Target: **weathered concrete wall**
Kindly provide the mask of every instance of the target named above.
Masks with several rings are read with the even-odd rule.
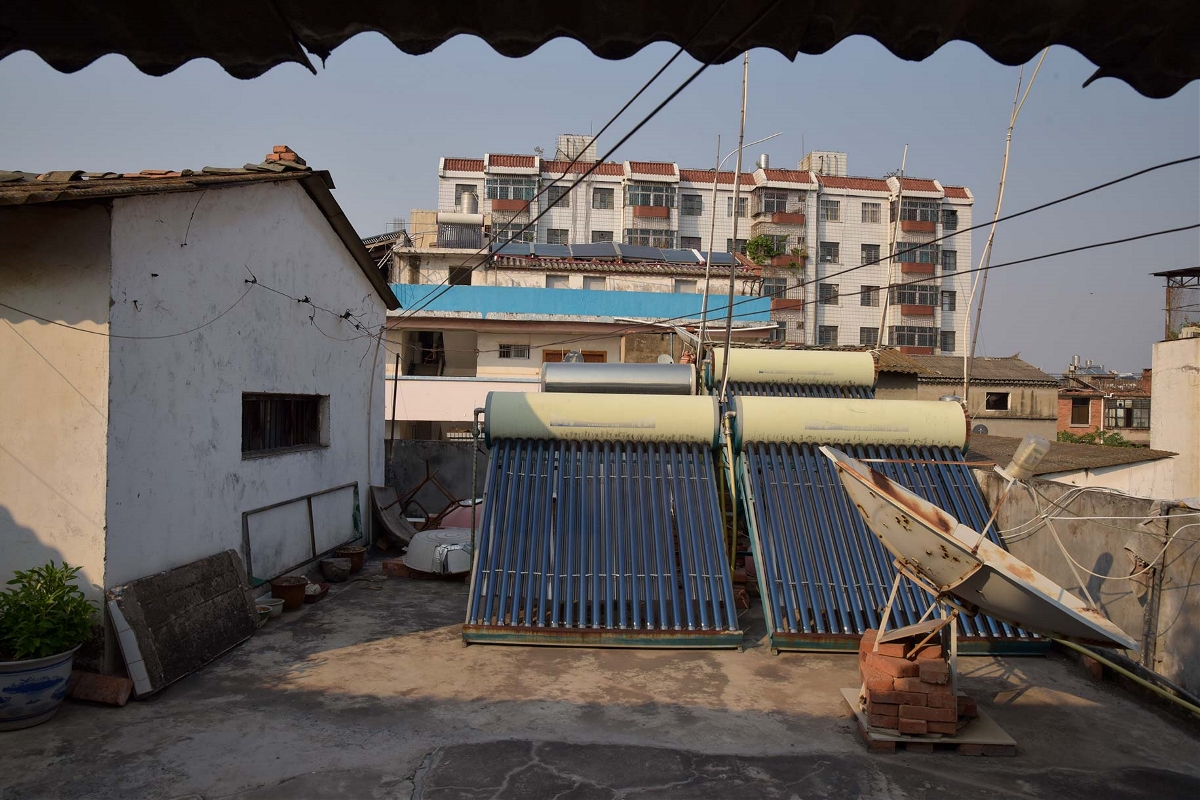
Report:
[[[1058,393],[1057,386],[1031,386],[1008,384],[982,384],[973,380],[969,396],[968,413],[973,423],[986,425],[990,434],[1022,438],[1026,433],[1034,433],[1054,442],[1057,436],[1057,421]],[[917,400],[935,400],[947,394],[962,394],[961,384],[933,383],[922,382],[918,385]],[[985,408],[986,395],[990,392],[1007,392],[1009,396],[1009,408],[1005,410],[989,410]]]
[[[1042,475],[1042,479],[1076,486],[1105,487],[1141,497],[1171,498],[1177,457],[1139,463]]]
[[[477,376],[505,376],[540,377],[545,350],[564,350],[579,349],[590,352],[604,352],[606,363],[617,363],[621,361],[621,337],[617,335],[574,342],[564,342],[585,335],[555,332],[535,333],[513,331],[501,333],[481,330],[478,334],[478,357]],[[529,344],[529,359],[499,358],[499,344]]]
[[[1111,620],[1137,641],[1146,642],[1146,599],[1136,581],[1121,579],[1135,571],[1125,545],[1138,535],[1138,519],[1150,512],[1152,500],[1100,492],[1084,492],[1068,502],[1068,512],[1053,522],[1067,550],[1078,563],[1101,578],[1080,571],[1088,591]],[[1200,690],[1200,525],[1195,525],[1200,516],[1178,517],[1171,521],[1168,534],[1175,533],[1160,562],[1163,570],[1159,610],[1152,627],[1157,630],[1157,644],[1151,658],[1144,660],[1136,653],[1128,654],[1194,693]],[[1082,599],[1079,585],[1048,528],[1041,528],[1031,535],[1007,541],[1010,552]],[[1029,494],[1016,487],[999,508],[997,524],[1002,533],[1028,522],[1039,513]],[[990,507],[994,507],[1006,483],[996,473],[976,470],[976,474]],[[1032,487],[1055,502],[1073,487],[1051,481],[1033,480]],[[1070,517],[1104,517],[1109,519],[1069,521]]]
[[[1180,498],[1200,496],[1200,338],[1158,342],[1153,347],[1153,361],[1150,447],[1176,452],[1173,497]]]
[[[91,598],[98,598],[104,585],[106,438],[109,421],[109,341],[106,336],[66,329],[0,307],[0,500],[0,587],[14,571],[41,565],[52,559],[81,567],[80,584]],[[106,202],[89,204],[2,208],[0,214],[0,296],[8,304],[52,320],[101,334],[109,332],[110,218]]]
[[[471,498],[472,484],[472,469],[471,462],[474,445],[472,441],[424,441],[396,440],[388,468],[387,483],[395,488],[401,497],[415,488],[426,476],[426,460],[430,474],[436,473],[436,478],[457,499]],[[427,484],[414,498],[431,514],[438,514],[449,502],[441,491]],[[477,464],[478,496],[483,496],[488,456],[481,439],[480,450],[475,455]],[[408,513],[416,513],[416,507],[408,507]]]
[[[682,355],[684,346],[683,342],[679,337],[669,333],[636,333],[623,336],[623,356],[622,360],[626,363],[656,363],[659,356],[663,354],[670,355],[677,363]]]
[[[252,272],[261,283],[335,311],[353,310],[368,328],[377,328],[384,320],[383,303],[305,191],[295,182],[115,200],[113,214],[112,326],[115,334],[149,336],[188,330],[227,312],[216,322],[186,335],[150,340],[113,339],[111,354],[112,422],[109,429],[108,544],[106,582],[111,585],[170,568],[231,548],[243,554],[241,513],[351,482],[358,483],[360,503],[366,503],[369,484],[383,479],[383,352],[347,323],[311,309],[306,305],[245,283]],[[328,446],[244,459],[241,448],[242,395],[245,391],[328,395]],[[286,535],[308,538],[307,527],[290,528]]]

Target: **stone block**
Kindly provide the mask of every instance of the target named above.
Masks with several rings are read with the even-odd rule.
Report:
[[[949,681],[950,673],[949,664],[943,660],[926,659],[918,661],[918,674],[921,681],[933,684],[945,684]]]
[[[327,580],[333,583],[338,583],[347,581],[351,574],[351,560],[348,558],[329,558],[320,560],[320,566],[322,573]]]
[[[954,709],[933,708],[926,706],[920,706],[900,705],[900,716],[904,718],[954,723],[957,719],[957,715]]]
[[[909,718],[901,716],[898,723],[898,728],[901,734],[924,735],[927,731],[927,724],[926,720],[922,719]]]
[[[906,659],[872,653],[868,653],[863,660],[863,664],[871,668],[896,678],[913,677],[919,673],[917,664]]]

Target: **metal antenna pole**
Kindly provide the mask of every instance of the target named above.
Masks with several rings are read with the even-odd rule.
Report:
[[[705,264],[705,275],[702,302],[701,319],[698,350],[696,354],[696,363],[697,369],[702,369],[705,343],[711,270],[711,261],[714,245],[718,184],[721,162],[720,143],[722,138],[718,134],[717,141],[717,152],[715,164],[710,212],[711,218],[708,253]]]
[[[1023,66],[1020,71],[1007,133],[1002,167],[992,225],[979,262],[980,269],[972,283],[970,295],[968,299],[966,321],[970,345],[964,359],[963,402],[967,406],[969,389],[970,365],[975,353],[978,335],[981,324],[981,317],[995,233],[1004,195],[1012,136],[1016,121],[1049,49],[1045,48],[1036,66],[1024,94],[1018,103],[1023,75]],[[971,313],[976,286],[979,286],[979,298],[974,327],[971,326]]]
[[[737,243],[741,178],[747,99],[749,52],[744,52],[741,110],[738,148],[734,175],[732,254],[730,273],[730,280],[727,304],[724,356],[722,368],[721,398],[726,399],[732,332],[735,279],[738,262],[737,255]]]
[[[894,270],[894,259],[897,235],[901,222],[903,190],[903,185],[906,166],[908,143],[905,143],[899,179],[899,186],[896,203],[896,218],[892,221],[888,253],[886,284],[881,289],[885,292],[879,326],[877,333],[876,348],[882,348],[884,344],[887,315],[889,309],[892,279]],[[818,251],[818,271],[820,268],[820,260]],[[818,208],[818,218],[821,213]]]

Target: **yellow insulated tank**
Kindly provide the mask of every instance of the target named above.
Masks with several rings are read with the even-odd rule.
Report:
[[[735,399],[734,446],[738,449],[749,442],[790,442],[801,443],[964,447],[967,441],[968,425],[966,414],[960,403],[947,401],[875,400],[740,396]]]
[[[874,387],[876,378],[875,359],[869,351],[778,350],[771,349],[734,348],[729,352],[729,381],[734,382],[798,384],[855,387]],[[724,350],[714,348],[710,372],[707,376],[709,388],[720,384],[724,360]]]
[[[628,394],[538,393],[490,392],[487,397],[484,430],[488,447],[494,439],[513,438],[701,443],[715,447],[718,441],[719,413],[717,398],[710,396],[669,396]]]

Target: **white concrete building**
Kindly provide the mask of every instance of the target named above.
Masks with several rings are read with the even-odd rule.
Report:
[[[1150,442],[1151,449],[1175,451],[1173,483],[1168,494],[1166,490],[1153,496],[1183,499],[1200,497],[1200,337],[1160,341],[1153,346]]]
[[[741,189],[735,214],[733,172],[721,172],[713,204],[713,170],[681,169],[676,163],[635,161],[603,163],[573,191],[567,187],[595,161],[594,149],[573,166],[568,162],[587,137],[560,136],[555,160],[533,155],[484,154],[483,158],[441,158],[437,212],[413,212],[414,238],[430,235],[429,226],[444,234],[459,215],[477,215],[489,226],[488,233],[494,240],[552,244],[618,243],[702,252],[744,250],[748,239],[770,236],[777,256],[762,263],[760,291],[776,298],[771,318],[782,325],[779,339],[811,345],[875,345],[885,305],[884,342],[914,353],[963,354],[970,276],[959,274],[972,264],[970,234],[954,235],[972,225],[973,196],[968,188],[906,177],[902,193],[899,179],[850,177],[845,153],[821,152],[807,154],[797,169],[772,169],[769,157],[761,156],[755,170],[740,175]],[[557,198],[558,202],[529,231],[517,232]],[[890,267],[886,261],[894,230],[897,256]],[[909,283],[885,298],[878,287]],[[557,178],[564,179],[538,197],[539,190]],[[733,240],[735,215],[738,223],[737,243]]]
[[[83,567],[82,582],[92,599],[108,588],[232,548],[240,553],[253,579],[271,578],[364,533],[369,485],[382,482],[384,359],[375,334],[397,301],[333,198],[328,173],[274,163],[253,168],[189,173],[0,175],[0,409],[0,583],[14,570],[61,560]]]

